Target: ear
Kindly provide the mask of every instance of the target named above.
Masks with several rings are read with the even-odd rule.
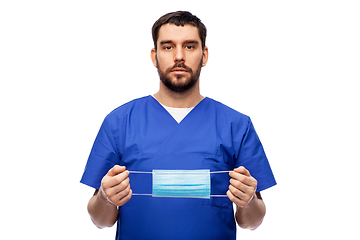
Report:
[[[151,59],[153,63],[153,64],[157,69],[156,53],[157,55],[155,48],[152,48],[151,53]]]
[[[203,58],[202,67],[206,66],[206,65],[208,61],[208,48],[206,45],[203,52]]]

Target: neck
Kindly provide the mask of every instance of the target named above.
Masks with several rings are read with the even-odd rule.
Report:
[[[200,102],[205,98],[200,94],[199,87],[199,80],[192,88],[185,92],[180,93],[176,92],[173,91],[169,89],[160,81],[160,88],[159,90],[154,96],[157,101],[166,106],[176,108],[190,108],[194,107]]]

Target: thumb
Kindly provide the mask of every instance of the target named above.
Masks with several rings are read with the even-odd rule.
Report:
[[[120,173],[124,172],[126,168],[125,166],[115,165],[114,167],[109,170],[107,175],[112,177],[118,175]]]

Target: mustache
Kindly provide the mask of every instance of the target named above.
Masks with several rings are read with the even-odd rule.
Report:
[[[187,72],[192,73],[192,69],[187,66],[182,62],[180,62],[175,64],[174,65],[174,66],[167,69],[168,72],[171,72],[173,69],[178,68],[182,68],[186,70]]]

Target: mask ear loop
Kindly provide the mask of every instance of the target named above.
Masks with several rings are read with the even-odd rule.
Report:
[[[153,174],[153,172],[138,171],[129,171],[130,173],[143,174]],[[144,194],[136,193],[132,193],[132,195],[137,196],[152,196],[152,194]]]
[[[218,171],[210,172],[210,174],[224,173],[228,173],[232,171],[227,170],[225,171]],[[229,197],[226,195],[210,195],[210,197]]]
[[[137,171],[128,171],[131,173],[144,173],[153,174],[153,172]]]
[[[211,174],[215,173],[213,174],[218,173],[227,173],[232,172],[232,170],[230,171],[231,170],[228,170],[224,171],[214,171],[209,173]]]

